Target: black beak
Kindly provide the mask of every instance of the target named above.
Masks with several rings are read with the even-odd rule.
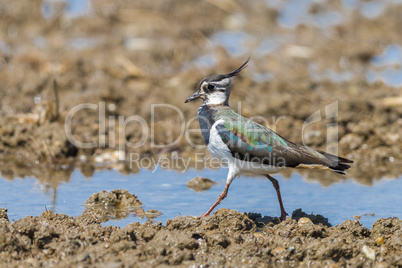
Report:
[[[197,98],[201,97],[201,93],[200,95],[199,91],[196,92],[184,101],[186,102],[184,103],[187,103],[194,100],[199,99]]]

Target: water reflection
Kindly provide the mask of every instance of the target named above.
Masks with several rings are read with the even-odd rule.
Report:
[[[0,161],[0,172],[3,179],[11,181],[20,178],[35,178],[49,189],[56,189],[62,183],[69,182],[73,173],[79,171],[87,180],[91,180],[96,173],[108,169],[112,169],[117,171],[123,175],[135,174],[140,172],[137,164],[132,165],[127,161],[121,161],[106,163],[98,163],[87,160],[72,161],[66,164],[51,164],[47,163],[32,165],[28,165],[23,161],[13,159],[6,161]],[[335,173],[312,170],[306,171],[302,170],[290,169],[282,172],[283,176],[289,178],[298,172],[310,180],[325,186],[340,182],[347,178],[352,178],[357,182],[363,185],[370,185],[385,178],[397,178],[402,172],[402,167],[398,161],[393,161],[392,156],[388,162],[383,162],[380,166],[375,165],[371,162],[367,162],[362,159],[358,159],[353,163],[353,167],[348,172],[346,176],[341,176]],[[171,159],[172,163],[166,166],[174,167],[177,172],[185,173],[190,169],[202,170],[208,168],[217,169],[216,165],[212,166],[207,163],[188,161],[192,159],[176,157]],[[150,161],[150,165],[147,169],[153,172],[157,171],[159,172],[164,169],[159,165],[154,165],[151,163],[158,163],[158,158]],[[164,162],[170,159],[163,157]]]
[[[113,170],[98,171],[88,180],[77,170],[73,172],[71,178],[66,182],[60,183],[57,188],[57,195],[52,195],[43,187],[44,183],[32,178],[18,179],[11,181],[0,178],[0,207],[9,208],[9,219],[15,220],[28,215],[39,215],[53,204],[54,212],[77,216],[85,210],[84,203],[91,194],[104,190],[127,189],[129,193],[135,194],[143,204],[141,211],[156,209],[164,214],[156,219],[163,222],[179,215],[187,215],[200,216],[216,198],[224,186],[227,169],[214,170],[206,169],[201,171],[193,170],[183,173],[166,170],[158,170],[154,173],[142,169],[138,174],[128,175],[123,175]],[[289,180],[280,175],[274,176],[280,180],[284,202],[289,213],[300,207],[308,213],[312,212],[321,214],[329,218],[330,224],[338,224],[357,215],[362,217],[360,221],[366,226],[370,227],[377,218],[384,217],[402,216],[399,205],[402,201],[400,193],[402,189],[402,178],[390,180],[383,180],[376,182],[371,187],[358,184],[352,179],[342,180],[328,187],[323,187],[318,183],[304,180],[300,174],[293,174]],[[278,216],[279,211],[274,190],[269,182],[265,178],[245,177],[240,177],[233,183],[227,199],[219,206],[245,212],[256,212],[271,216]],[[215,180],[220,184],[207,191],[195,192],[186,186],[186,182],[196,176],[204,176]],[[129,223],[135,221],[146,222],[146,218],[138,218],[138,213],[126,214],[118,220],[109,221],[105,224],[124,226]],[[326,172],[320,175],[325,176]]]

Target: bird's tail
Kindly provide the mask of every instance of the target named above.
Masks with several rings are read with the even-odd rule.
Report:
[[[344,158],[334,155],[321,151],[317,151],[329,160],[331,161],[331,165],[327,166],[330,167],[328,168],[335,172],[340,174],[345,175],[345,170],[349,169],[352,166],[348,165],[354,161]]]

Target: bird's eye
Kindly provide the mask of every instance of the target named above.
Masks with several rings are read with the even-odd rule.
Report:
[[[215,85],[211,84],[208,84],[207,88],[209,89],[207,90],[214,90],[215,89]]]

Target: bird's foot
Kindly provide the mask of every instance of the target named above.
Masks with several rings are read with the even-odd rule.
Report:
[[[281,221],[285,221],[286,220],[286,216],[289,215],[285,212],[287,211],[282,211],[281,213],[281,217],[279,218]]]

